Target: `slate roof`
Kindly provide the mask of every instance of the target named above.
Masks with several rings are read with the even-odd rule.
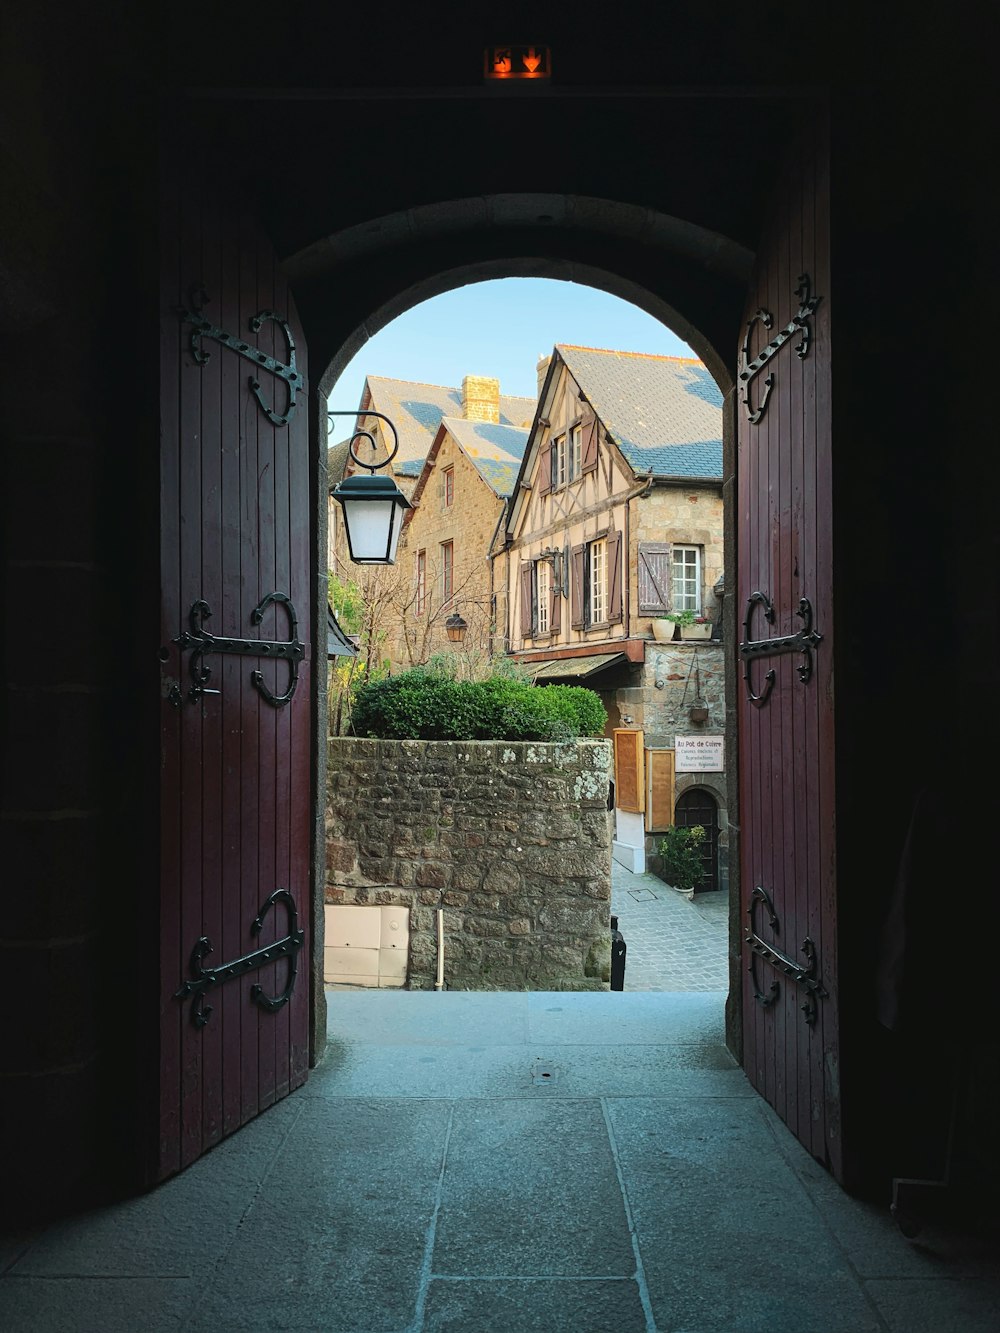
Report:
[[[371,398],[372,409],[383,413],[391,419],[398,433],[400,447],[392,469],[401,475],[418,476],[423,459],[427,456],[443,417],[450,416],[462,419],[462,388],[432,385],[377,376],[368,376],[366,382]],[[536,399],[501,394],[499,398],[500,426],[530,427],[536,407]]]
[[[628,463],[639,476],[651,470],[655,477],[721,479],[722,475],[722,394],[703,362],[696,359],[587,348],[559,343],[556,349]]]
[[[500,498],[505,498],[513,492],[529,436],[529,429],[503,424],[498,424],[453,417],[444,417],[442,423],[476,467],[482,477]]]

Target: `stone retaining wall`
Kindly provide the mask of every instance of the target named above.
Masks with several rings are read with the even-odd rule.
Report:
[[[330,742],[326,815],[326,904],[404,905],[410,908],[409,988],[428,989],[436,982],[436,908],[444,907],[446,987],[473,990],[607,990],[610,964],[611,820],[607,808],[611,759],[610,743],[602,739],[574,743],[385,741],[337,737]]]

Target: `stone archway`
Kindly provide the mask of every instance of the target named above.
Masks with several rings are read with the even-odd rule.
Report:
[[[684,338],[705,362],[724,393],[725,495],[731,503],[735,460],[735,338],[753,258],[745,246],[698,225],[629,204],[577,196],[521,194],[468,198],[404,210],[323,238],[284,260],[308,334],[313,364],[322,367],[313,404],[317,510],[317,553],[326,549],[325,405],[340,373],[373,334],[412,307],[439,294],[470,283],[506,277],[541,277],[589,285],[631,302]],[[731,999],[727,1014],[728,1039],[734,1051],[739,1051],[741,1018],[738,947],[731,951]],[[731,848],[731,934],[738,926],[738,848],[734,829]],[[727,808],[737,809],[735,733],[730,727]],[[317,790],[324,789],[326,726],[322,699],[318,724]],[[732,530],[729,521],[726,545],[727,583],[734,583]],[[323,866],[323,823],[316,815],[315,864]],[[312,983],[317,1014],[325,1010],[321,975]],[[730,642],[736,629],[731,601],[725,607]]]

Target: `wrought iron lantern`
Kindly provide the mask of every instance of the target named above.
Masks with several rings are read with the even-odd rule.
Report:
[[[448,617],[445,623],[445,629],[449,640],[461,643],[464,639],[468,628],[467,623],[457,611]]]
[[[359,439],[367,438],[374,450],[378,445],[371,431],[358,429],[349,442],[349,454],[359,466],[368,469],[370,475],[351,475],[341,480],[329,493],[342,505],[350,557],[353,563],[390,565],[394,563],[405,510],[413,508],[390,476],[377,476],[376,472],[390,463],[398,451],[398,436],[394,425],[389,418],[378,412],[329,411],[327,416],[344,415],[377,417],[386,422],[393,435],[393,447],[381,464],[366,463],[355,453],[355,444]]]

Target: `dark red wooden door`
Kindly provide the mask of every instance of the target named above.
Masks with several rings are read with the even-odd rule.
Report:
[[[829,182],[824,130],[817,126],[796,145],[761,247],[746,311],[748,345],[740,349],[742,403],[738,404],[738,615],[746,617],[741,635],[739,698],[742,920],[744,928],[744,1062],[749,1078],[807,1149],[842,1179],[835,893],[830,325],[833,304],[829,267]],[[766,646],[757,653],[743,645],[808,634],[791,644]]]
[[[165,172],[161,205],[161,834],[159,1138],[151,1176],[158,1180],[175,1172],[306,1080],[308,1053],[310,728],[309,500],[304,346],[292,300],[266,236],[233,197],[221,201],[204,189]],[[205,644],[204,631],[220,639],[254,641],[247,647]],[[226,975],[209,972],[241,959],[249,960]]]

